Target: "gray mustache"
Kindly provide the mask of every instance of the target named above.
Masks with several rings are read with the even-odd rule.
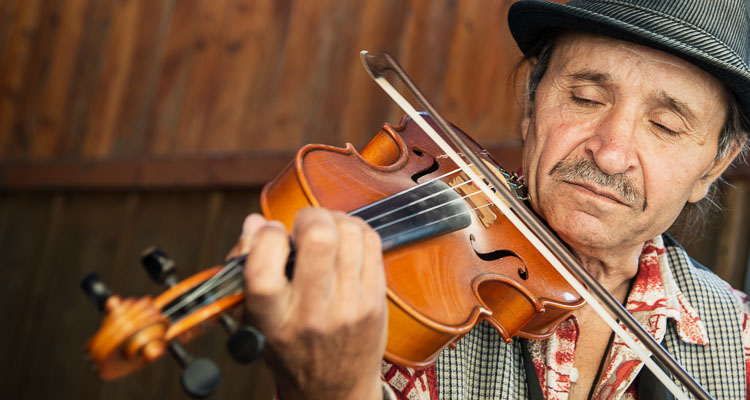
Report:
[[[623,202],[629,205],[636,205],[642,203],[645,210],[646,204],[642,194],[625,174],[619,173],[620,174],[609,175],[603,172],[592,160],[588,159],[579,158],[574,160],[562,160],[550,171],[550,175],[561,179],[567,181],[593,184],[610,190],[617,194]]]

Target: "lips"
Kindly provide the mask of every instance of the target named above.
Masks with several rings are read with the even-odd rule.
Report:
[[[583,188],[597,195],[608,199],[623,205],[630,207],[631,205],[615,194],[604,189],[595,186],[588,183],[583,182],[563,181],[566,183]]]
[[[610,175],[601,170],[593,160],[585,158],[576,158],[559,161],[550,171],[549,175],[562,182],[576,186],[587,192],[607,200],[629,207],[635,207],[643,199],[643,206],[645,211],[645,199],[630,178],[623,173],[619,173]]]

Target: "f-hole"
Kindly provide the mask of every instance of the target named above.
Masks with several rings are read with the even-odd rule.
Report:
[[[486,261],[493,261],[498,260],[502,258],[509,257],[514,257],[520,259],[520,257],[515,253],[509,250],[497,250],[490,252],[481,252],[477,250],[475,246],[476,240],[474,234],[470,234],[469,237],[472,247],[475,253],[481,260]],[[518,273],[520,278],[524,280],[528,280],[528,269],[524,263],[523,267],[518,268]]]
[[[430,156],[432,158],[432,164],[427,168],[412,175],[411,178],[415,183],[419,184],[419,179],[438,170],[439,166],[437,160],[436,160]],[[412,149],[413,154],[419,157],[424,157],[429,156],[423,150],[416,148]]]

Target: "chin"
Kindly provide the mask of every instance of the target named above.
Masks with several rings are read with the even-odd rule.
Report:
[[[623,235],[615,235],[610,226],[604,224],[599,220],[587,215],[576,218],[571,218],[564,220],[560,223],[549,222],[552,228],[564,242],[568,244],[574,250],[590,255],[609,249],[620,247],[626,244]]]

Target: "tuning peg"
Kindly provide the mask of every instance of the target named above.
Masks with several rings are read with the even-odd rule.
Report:
[[[100,312],[104,312],[107,301],[112,295],[113,293],[101,280],[97,274],[91,273],[84,278],[81,282],[81,287],[84,292],[95,305]]]
[[[141,255],[141,262],[149,276],[154,282],[171,287],[177,283],[176,270],[175,262],[160,249],[154,246],[151,246],[144,250]]]
[[[235,361],[242,364],[249,364],[259,357],[262,353],[265,347],[265,337],[260,331],[253,327],[248,325],[240,326],[229,314],[223,313],[219,319],[221,323],[230,335],[227,344],[228,351]]]
[[[179,343],[174,341],[169,343],[168,347],[171,353],[181,366],[183,370],[180,381],[183,388],[187,394],[194,398],[202,398],[207,397],[215,393],[219,388],[221,381],[221,374],[216,364],[209,360],[204,358],[194,359],[184,347]]]

